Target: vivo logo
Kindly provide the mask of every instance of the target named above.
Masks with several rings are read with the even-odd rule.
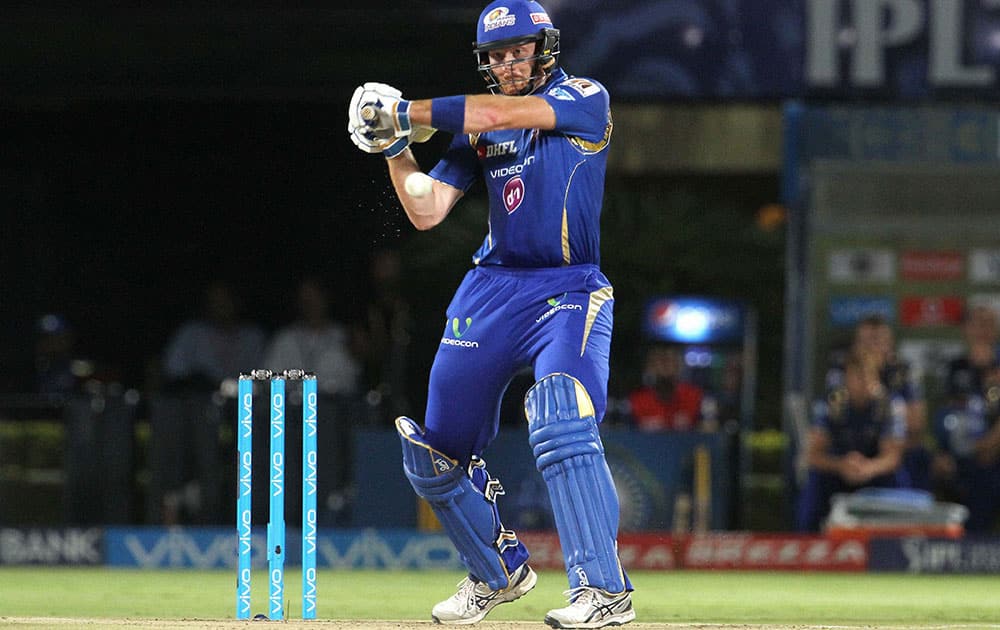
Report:
[[[312,617],[316,611],[317,586],[316,577],[316,568],[309,568],[305,570],[304,583],[303,604],[305,608],[303,612],[304,616]]]
[[[271,481],[272,496],[277,497],[283,495],[284,468],[283,453],[277,452],[273,454],[271,463],[272,469],[270,483]]]
[[[417,536],[408,539],[399,547],[375,530],[364,530],[355,535],[336,537],[319,534],[317,529],[316,546],[318,564],[325,567],[344,569],[349,568],[422,569],[453,570],[462,568],[461,557],[445,535]],[[142,568],[171,567],[219,568],[236,566],[237,556],[233,555],[234,534],[221,534],[209,536],[192,535],[189,530],[168,530],[164,535],[150,538],[144,534],[126,533],[119,541],[121,557]],[[260,534],[253,536],[254,566],[263,566],[267,544]],[[93,553],[95,561],[100,558],[97,541],[101,536],[101,530],[94,529]]]
[[[252,512],[248,508],[240,512],[239,548],[240,556],[250,556],[252,549],[252,536],[251,532],[252,524]]]
[[[251,570],[247,568],[240,571],[240,580],[241,588],[238,597],[240,614],[245,617],[249,615],[251,604]]]
[[[252,491],[252,453],[248,451],[242,454],[240,483],[241,489],[241,496],[250,496]]]
[[[271,611],[270,615],[272,619],[281,619],[282,615],[283,585],[283,572],[280,568],[272,569],[270,576],[271,578],[271,586],[269,599],[271,606]]]
[[[271,401],[272,411],[271,423],[272,431],[272,437],[282,437],[284,433],[284,402],[282,394],[274,394]]]
[[[309,451],[307,455],[306,468],[306,474],[304,478],[304,491],[309,497],[317,494],[317,486],[318,468],[317,461],[318,457],[316,451]]]
[[[253,397],[252,393],[247,393],[243,396],[242,403],[242,409],[243,413],[241,416],[240,423],[243,433],[241,437],[248,438],[252,435],[252,405]]]
[[[306,514],[306,527],[303,536],[305,548],[304,551],[308,554],[314,554],[317,549],[317,515],[316,510],[308,510]]]
[[[307,408],[307,415],[304,421],[309,429],[308,436],[315,436],[317,431],[317,396],[315,392],[310,392],[306,400]]]

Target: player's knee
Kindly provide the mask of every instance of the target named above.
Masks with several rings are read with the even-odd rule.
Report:
[[[525,408],[529,426],[529,441],[532,448],[538,470],[542,471],[552,465],[576,456],[603,453],[594,407],[586,388],[576,379],[564,373],[554,373],[541,378],[527,393],[525,399]]]
[[[402,416],[397,418],[395,423],[402,445],[404,473],[419,496],[429,499],[444,498],[453,492],[458,483],[458,479],[465,475],[458,461],[435,449],[423,439],[423,432],[417,424],[409,418]]]

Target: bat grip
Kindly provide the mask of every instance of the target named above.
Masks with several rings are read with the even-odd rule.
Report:
[[[360,113],[362,120],[369,124],[374,123],[378,121],[378,113],[375,107],[371,105],[366,105],[361,108]]]

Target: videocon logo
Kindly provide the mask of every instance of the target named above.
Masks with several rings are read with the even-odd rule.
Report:
[[[452,331],[456,339],[460,339],[466,331],[467,332],[472,322],[472,317],[465,317],[465,327],[464,331],[460,331],[460,319],[456,317],[452,319]]]
[[[451,319],[451,328],[454,338],[442,337],[441,343],[445,345],[457,346],[467,348],[478,348],[479,344],[475,341],[461,339],[469,330],[473,319],[469,317],[464,318],[464,330],[462,327],[462,320],[457,317]]]
[[[549,306],[548,310],[535,320],[536,323],[540,323],[545,320],[551,317],[556,313],[560,311],[567,310],[582,311],[583,309],[582,305],[573,303],[563,304],[563,300],[566,298],[568,293],[564,292],[561,296],[549,298],[545,301]]]

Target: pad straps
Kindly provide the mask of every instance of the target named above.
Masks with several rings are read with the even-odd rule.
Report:
[[[423,432],[410,418],[400,417],[395,422],[402,443],[404,472],[417,495],[427,500],[473,577],[487,583],[493,591],[506,587],[510,577],[527,559],[529,554],[514,532],[503,528],[495,501],[496,497],[504,493],[499,481],[490,477],[482,460],[474,457],[467,470],[462,468],[458,461],[435,449],[424,441]]]

